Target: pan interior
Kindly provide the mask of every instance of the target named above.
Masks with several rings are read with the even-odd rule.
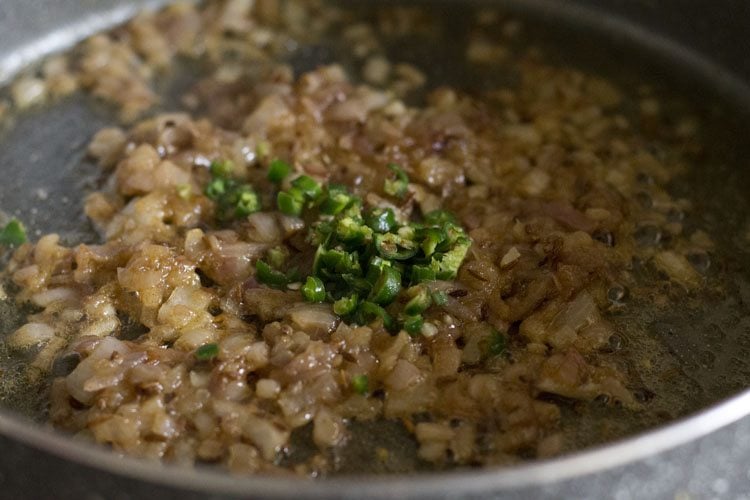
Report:
[[[540,46],[548,61],[606,75],[628,90],[647,84],[657,89],[668,110],[689,110],[700,117],[702,150],[686,173],[669,186],[673,196],[692,200],[694,208],[683,222],[686,227],[704,228],[716,242],[708,273],[710,281],[721,284],[722,292],[688,296],[665,309],[658,309],[646,300],[632,303],[609,318],[620,332],[622,369],[630,375],[637,395],[645,402],[643,412],[629,413],[607,406],[563,404],[563,428],[578,449],[631,435],[693,413],[745,389],[750,382],[750,275],[745,264],[750,256],[750,202],[745,195],[750,187],[747,162],[750,144],[740,139],[750,123],[750,111],[719,83],[687,66],[683,54],[651,53],[630,38],[598,31],[595,27],[551,14],[549,10],[510,5],[506,8],[525,20],[524,42]],[[85,159],[85,148],[94,132],[117,121],[113,109],[80,93],[48,106],[18,115],[0,135],[0,169],[5,176],[0,192],[0,209],[24,221],[33,237],[55,231],[68,243],[95,242],[98,237],[82,213],[81,199],[100,184],[99,169]],[[442,18],[439,37],[411,35],[389,41],[389,51],[401,60],[414,63],[427,72],[430,86],[451,85],[472,93],[513,79],[514,75],[498,69],[467,67],[463,61],[464,47],[455,40],[464,40],[476,7],[472,5],[443,3],[430,8]],[[397,456],[392,471],[406,472],[421,468],[400,424],[389,422],[353,429],[364,437],[353,441],[340,453],[341,472],[383,472],[365,459],[381,441],[366,438],[376,432],[394,443]],[[334,38],[297,49],[289,58],[297,74],[322,64],[338,62],[357,68],[347,51]],[[198,80],[203,69],[200,65],[181,63],[159,84],[163,110],[180,109],[180,95]],[[46,385],[32,391],[2,390],[2,407],[39,421],[44,419]],[[0,346],[0,365],[5,385],[16,388],[24,358]],[[5,300],[0,303],[0,331],[10,332],[21,323],[23,311]],[[372,6],[356,4],[362,18],[373,16]],[[653,368],[645,369],[637,361],[648,357]],[[301,444],[295,453],[306,454]],[[625,106],[636,107],[635,99]]]

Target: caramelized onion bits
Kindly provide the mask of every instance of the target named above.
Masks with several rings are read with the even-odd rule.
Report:
[[[624,97],[612,83],[572,69],[551,66],[537,56],[515,55],[499,39],[472,36],[470,65],[506,61],[518,75],[518,85],[470,95],[448,87],[427,90],[420,106],[398,97],[426,83],[418,68],[384,59],[380,33],[413,33],[422,21],[408,12],[347,26],[342,35],[367,76],[386,90],[353,83],[340,65],[324,66],[296,77],[291,67],[274,61],[275,49],[292,47],[302,35],[314,38],[339,17],[338,9],[318,9],[316,2],[242,2],[205,5],[181,4],[140,16],[113,33],[96,35],[41,73],[46,81],[15,90],[19,106],[31,106],[71,86],[66,74],[86,91],[113,102],[131,119],[157,102],[150,82],[175,55],[206,55],[217,68],[185,96],[186,105],[205,115],[160,114],[127,128],[107,128],[94,136],[88,152],[110,178],[85,200],[85,212],[100,232],[101,244],[69,247],[54,233],[15,247],[6,271],[18,290],[16,301],[34,306],[25,323],[6,339],[10,349],[29,349],[28,381],[53,371],[49,416],[53,425],[132,455],[183,463],[214,463],[240,473],[293,472],[316,476],[335,471],[338,451],[354,439],[350,423],[397,419],[416,441],[420,459],[438,467],[511,463],[532,456],[551,456],[568,448],[560,402],[574,400],[584,412],[596,398],[614,415],[659,401],[627,389],[644,385],[619,369],[630,338],[617,330],[605,312],[630,308],[671,281],[670,293],[698,291],[710,277],[706,261],[713,244],[708,234],[690,229],[691,204],[671,198],[665,188],[682,164],[680,146],[642,135],[618,107]],[[298,460],[291,443],[307,435],[313,453]],[[658,103],[646,95],[649,124],[658,126]],[[68,356],[79,364],[57,370]]]

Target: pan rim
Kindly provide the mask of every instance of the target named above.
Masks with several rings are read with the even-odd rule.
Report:
[[[117,454],[92,443],[77,441],[46,426],[31,424],[5,410],[0,410],[0,432],[25,444],[65,459],[97,469],[149,483],[205,493],[239,495],[251,493],[264,498],[285,498],[293,494],[295,498],[324,499],[339,497],[350,493],[359,498],[393,498],[408,495],[434,499],[447,491],[464,494],[509,491],[525,487],[556,483],[589,475],[632,463],[678,447],[705,436],[746,416],[750,407],[750,388],[716,405],[667,425],[618,441],[550,459],[501,468],[412,474],[380,474],[336,476],[317,481],[300,477],[234,476],[222,471],[157,463]]]
[[[328,498],[351,494],[361,498],[386,498],[405,494],[427,497],[444,495],[447,490],[457,493],[486,493],[554,483],[585,476],[638,461],[675,448],[705,436],[750,414],[750,388],[693,414],[622,440],[583,450],[556,458],[498,469],[428,473],[417,475],[379,475],[341,476],[313,482],[305,479],[258,476],[239,477],[200,468],[193,469],[169,465],[160,465],[129,457],[121,457],[101,447],[78,441],[42,425],[30,423],[6,410],[0,409],[0,433],[33,447],[65,459],[118,475],[185,490],[236,495],[252,493],[264,497],[279,498],[291,495],[300,498]],[[606,19],[596,30],[617,32],[645,50],[652,56],[668,60],[677,60],[698,78],[710,81],[732,100],[742,103],[745,109],[750,109],[750,86],[740,78],[696,52],[623,19],[615,17]],[[518,10],[534,10],[563,19],[568,18],[589,26],[602,21],[601,15],[591,9],[578,6],[563,6],[552,0],[510,0],[499,4],[511,4]],[[40,45],[34,56],[41,57],[53,51],[50,47]],[[113,17],[109,25],[97,25],[95,32],[122,21],[126,18]],[[79,40],[91,32],[78,31]],[[69,46],[77,40],[65,41]]]

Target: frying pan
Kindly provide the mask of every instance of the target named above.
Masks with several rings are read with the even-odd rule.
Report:
[[[725,272],[732,276],[732,306],[716,308],[696,317],[677,319],[683,330],[676,333],[659,323],[672,351],[700,382],[701,390],[693,395],[695,412],[670,424],[609,444],[559,458],[496,470],[472,470],[423,475],[337,477],[315,482],[267,477],[233,477],[213,471],[180,469],[124,458],[55,433],[24,418],[16,401],[5,401],[0,416],[0,498],[202,498],[207,497],[398,498],[613,498],[738,497],[750,489],[750,391],[750,366],[746,366],[750,322],[742,307],[750,300],[744,263],[749,260],[736,235],[745,230],[750,209],[744,195],[750,183],[743,132],[750,122],[750,47],[744,31],[750,22],[750,6],[742,0],[705,2],[680,0],[527,0],[496,2],[541,28],[550,46],[559,48],[560,60],[620,75],[632,70],[641,78],[669,87],[701,105],[710,147],[701,167],[689,172],[675,191],[691,197],[722,248],[727,249]],[[53,106],[24,114],[0,135],[0,208],[19,217],[38,233],[54,230],[77,242],[94,238],[81,214],[79,201],[94,177],[95,168],[82,160],[90,134],[113,120],[110,114],[78,95]],[[99,0],[3,0],[0,4],[0,82],[47,53],[65,48],[86,35],[124,21],[140,7],[164,2]],[[298,70],[326,61],[326,53],[305,50],[294,63]],[[461,11],[457,2],[428,2],[448,15]],[[710,341],[711,363],[700,356]],[[435,64],[438,75],[450,79],[450,72]],[[41,188],[48,194],[43,200],[33,195]]]

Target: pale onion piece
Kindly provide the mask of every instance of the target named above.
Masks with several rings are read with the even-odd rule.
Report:
[[[397,77],[404,80],[408,84],[410,88],[415,88],[422,87],[426,82],[426,77],[424,73],[414,65],[406,63],[395,64],[394,71]]]
[[[345,439],[346,433],[346,427],[342,418],[338,415],[325,408],[321,408],[316,414],[313,420],[313,440],[318,447],[322,450],[339,445]]]
[[[184,250],[186,256],[192,260],[200,260],[201,254],[207,250],[207,246],[204,241],[204,232],[200,229],[196,228],[188,231],[185,235]]]
[[[549,174],[543,170],[538,168],[535,168],[528,172],[520,181],[518,187],[522,194],[529,196],[540,196],[547,188],[551,181]]]
[[[590,294],[584,291],[580,293],[557,314],[553,320],[550,326],[553,331],[564,327],[569,327],[576,332],[597,322],[601,319],[599,311]]]
[[[78,292],[72,288],[61,287],[59,288],[51,288],[35,294],[31,296],[31,301],[40,307],[45,307],[56,302],[75,302],[78,298]]]
[[[442,441],[430,441],[421,445],[418,451],[418,456],[423,460],[430,462],[439,462],[444,458],[447,447],[447,443]]]
[[[285,234],[285,236],[289,236],[305,228],[305,222],[299,217],[290,216],[279,214],[278,217],[278,221]]]
[[[509,54],[509,48],[482,38],[474,38],[469,44],[466,50],[466,58],[470,63],[479,64],[486,64],[501,61],[507,58]]]
[[[332,105],[327,112],[328,119],[335,121],[349,121],[364,122],[372,110],[385,106],[389,99],[387,93],[370,90],[357,89],[359,90],[347,100]]]
[[[55,336],[46,343],[39,352],[36,357],[31,363],[27,371],[27,375],[30,383],[34,383],[40,380],[42,376],[50,371],[54,360],[60,351],[65,348],[67,341],[64,337]]]
[[[256,393],[258,397],[265,399],[275,399],[279,394],[281,389],[280,385],[276,380],[272,379],[260,379],[256,384]]]
[[[433,376],[437,378],[448,378],[455,377],[461,364],[461,350],[456,346],[454,342],[442,342],[437,344],[433,352]]]
[[[20,269],[13,274],[13,278],[14,282],[18,283],[22,283],[30,281],[36,277],[39,273],[39,267],[35,264],[30,265]]]
[[[514,246],[508,250],[502,258],[500,264],[500,268],[504,268],[509,266],[518,259],[521,255],[517,248]]]
[[[8,339],[9,343],[12,347],[19,348],[28,347],[47,342],[54,337],[55,333],[54,329],[49,325],[42,323],[31,322],[22,326],[13,333]]]
[[[654,263],[658,268],[666,273],[671,279],[687,288],[692,288],[698,286],[701,281],[700,275],[695,270],[684,256],[671,251],[664,251],[657,254],[653,259]]]
[[[216,337],[216,333],[214,330],[207,328],[196,328],[198,329],[189,330],[181,334],[174,344],[175,348],[187,351],[193,350],[203,345],[213,342]]]
[[[338,316],[334,314],[330,304],[301,304],[294,307],[289,311],[288,316],[289,320],[297,327],[302,330],[309,333],[314,337],[322,336],[331,332],[335,329],[338,324],[339,320]]]
[[[564,437],[562,433],[556,433],[543,438],[537,445],[537,456],[541,457],[549,457],[557,455],[562,451],[564,443]]]
[[[258,470],[262,462],[260,459],[258,451],[255,447],[241,443],[236,443],[229,446],[228,452],[227,465],[230,471],[237,473],[245,473]]]
[[[129,369],[146,359],[147,355],[144,351],[135,351],[113,359],[102,359],[95,363],[95,373],[85,381],[82,388],[88,393],[94,393],[100,390],[117,385],[124,379]]]
[[[290,435],[289,431],[280,428],[268,420],[251,415],[247,415],[243,420],[242,425],[242,433],[247,438],[258,448],[263,458],[268,461],[272,461],[288,440]]]
[[[227,337],[223,339],[219,347],[219,357],[222,359],[230,359],[241,356],[250,351],[252,343],[256,340],[245,332]]]
[[[71,396],[80,402],[86,404],[90,403],[95,393],[86,390],[86,384],[100,372],[97,362],[109,358],[115,353],[122,355],[128,354],[129,350],[126,344],[113,337],[104,337],[99,341],[91,354],[80,362],[72,372],[66,377],[65,381],[66,387]]]
[[[369,83],[377,85],[384,85],[390,76],[391,68],[391,64],[385,57],[379,56],[373,56],[366,61],[362,70],[363,78]]]
[[[454,438],[455,432],[449,425],[439,423],[425,422],[421,422],[415,426],[415,433],[417,440],[421,443],[432,441],[448,441]]]
[[[213,391],[213,396],[230,401],[239,402],[247,399],[251,394],[250,388],[248,386],[246,380],[230,380],[220,385],[218,389]]]
[[[168,439],[176,435],[178,431],[175,421],[162,410],[153,416],[152,422],[149,430],[151,433],[164,439]]]
[[[169,325],[178,329],[183,328],[200,319],[208,307],[211,301],[211,295],[201,289],[197,289],[190,287],[180,286],[175,288],[167,301],[163,304],[159,310],[157,318],[160,323]]]
[[[433,323],[425,322],[422,327],[420,331],[421,335],[427,338],[433,337],[438,334],[438,329]]]
[[[454,429],[454,437],[451,441],[449,446],[453,453],[454,459],[457,463],[466,463],[470,461],[474,453],[476,438],[476,432],[473,424],[461,423],[458,427]]]
[[[411,363],[400,358],[396,363],[393,369],[384,380],[386,386],[394,390],[401,391],[419,383],[422,379],[422,375],[419,369]]]
[[[116,162],[117,157],[124,149],[127,141],[127,137],[124,131],[118,128],[112,127],[105,128],[96,133],[88,147],[87,151],[90,156],[97,160],[102,167],[107,168],[113,167]]]
[[[254,371],[267,365],[269,361],[269,346],[263,341],[258,341],[249,346],[245,354],[245,360],[248,371]]]
[[[109,317],[111,318],[106,318],[91,324],[81,331],[81,336],[88,336],[103,337],[108,335],[115,331],[119,326],[119,320],[115,317]]]
[[[606,209],[602,208],[588,208],[584,213],[589,219],[596,221],[603,221],[609,219],[612,215],[610,211]]]
[[[295,117],[287,105],[282,96],[273,94],[263,99],[250,116],[245,121],[243,125],[243,132],[247,134],[260,134],[275,126],[292,125],[295,121]]]
[[[17,80],[11,88],[11,95],[15,104],[20,110],[43,102],[47,94],[47,90],[44,81],[40,79],[31,77],[25,77]]]
[[[253,242],[266,243],[271,243],[278,242],[282,237],[282,231],[278,220],[273,214],[266,212],[256,212],[247,217],[247,231],[248,239]]]

